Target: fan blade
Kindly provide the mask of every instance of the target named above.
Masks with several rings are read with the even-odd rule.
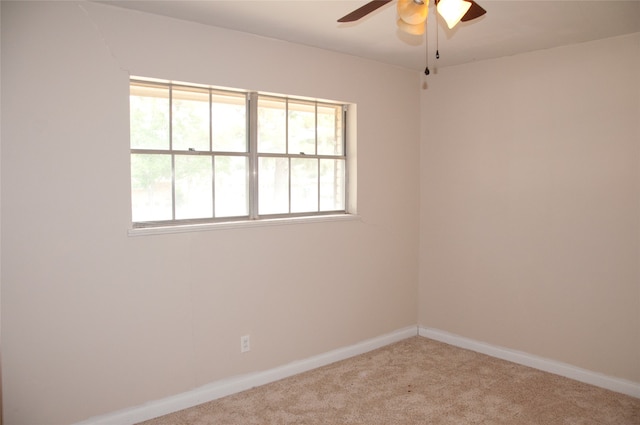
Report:
[[[374,0],[355,10],[341,18],[336,22],[352,22],[358,20],[393,0]]]
[[[475,1],[471,0],[465,0],[470,2],[471,6],[467,12],[461,19],[461,21],[465,21],[464,22],[472,20],[477,18],[485,14],[486,10],[476,3]]]

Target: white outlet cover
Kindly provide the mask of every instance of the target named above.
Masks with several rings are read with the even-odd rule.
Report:
[[[250,351],[250,336],[248,335],[246,335],[241,337],[241,346],[240,348],[242,353]]]

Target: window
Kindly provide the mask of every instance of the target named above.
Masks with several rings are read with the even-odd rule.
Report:
[[[130,120],[132,219],[134,227],[150,227],[225,221],[234,221],[347,213],[347,165],[345,131],[346,105],[335,103],[192,85],[136,79],[130,80]]]

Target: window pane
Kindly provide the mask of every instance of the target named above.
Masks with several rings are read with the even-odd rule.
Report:
[[[213,93],[212,98],[212,151],[239,152],[247,152],[247,140],[246,131],[247,127],[246,116],[246,99],[245,95],[240,95],[220,93]]]
[[[260,97],[258,101],[258,152],[265,153],[286,153],[286,101],[282,99],[264,97]]]
[[[168,87],[131,84],[130,89],[130,140],[132,149],[169,149],[169,91]]]
[[[270,214],[289,213],[289,162],[288,158],[271,158],[263,157],[259,159],[259,215]]]
[[[304,212],[311,212],[318,211],[318,160],[313,158],[309,159],[291,158],[291,213]]]
[[[177,155],[175,158],[175,209],[176,219],[208,218],[213,216],[212,187],[212,158],[208,156],[182,155]]]
[[[318,139],[318,154],[323,155],[338,155],[342,156],[344,150],[342,120],[342,108],[338,105],[318,105],[317,125]]]
[[[215,156],[215,217],[248,216],[248,158],[241,156]]]
[[[172,186],[171,159],[170,155],[131,154],[131,161],[132,218],[134,222],[166,220],[172,219]]]
[[[174,88],[172,91],[172,137],[173,149],[178,150],[187,150],[192,149],[200,151],[209,151],[209,94],[208,90],[189,89],[181,88]]]
[[[320,211],[341,211],[345,210],[345,161],[340,159],[320,159]]]
[[[301,103],[289,102],[288,109],[288,129],[289,153],[296,154],[304,153],[310,155],[315,155],[316,124],[315,119],[315,105],[312,103]]]

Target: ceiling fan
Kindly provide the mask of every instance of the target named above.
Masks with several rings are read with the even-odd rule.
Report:
[[[399,18],[397,23],[401,30],[408,33],[418,35],[423,34],[428,12],[428,4],[430,0],[397,0],[397,9]],[[477,18],[485,14],[486,10],[472,0],[434,0],[437,12],[444,18],[449,28],[453,28],[459,21],[469,21]],[[375,0],[369,2],[357,9],[339,19],[338,22],[355,22],[393,0]]]

